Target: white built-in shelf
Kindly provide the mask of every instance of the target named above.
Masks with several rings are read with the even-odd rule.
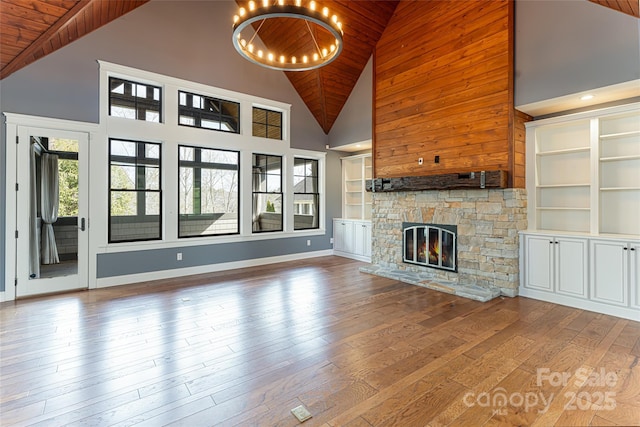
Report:
[[[635,160],[640,159],[640,155],[629,155],[625,156],[607,157],[605,157],[600,158],[601,163],[602,162],[620,161],[629,160]]]
[[[567,207],[547,207],[540,206],[536,207],[536,210],[544,210],[563,211],[588,211],[591,209],[589,208]]]
[[[604,233],[626,235],[640,233],[640,145],[640,104],[631,104],[595,112],[588,112],[563,118],[559,117],[532,122],[527,128],[527,166],[532,165],[533,175],[528,177],[527,187],[529,191],[529,223],[532,229],[554,230],[564,232],[582,232],[597,235]]]
[[[564,154],[570,154],[575,153],[586,152],[590,151],[590,147],[580,147],[576,148],[573,148],[563,149],[548,151],[542,151],[537,153],[538,156],[550,156]]]
[[[640,130],[636,131],[633,131],[616,133],[612,134],[602,135],[600,137],[601,140],[612,139],[630,136],[640,135]]]
[[[367,179],[371,179],[372,172],[371,161],[371,154],[361,154],[342,158],[343,204],[342,216],[344,219],[367,220],[371,218],[371,194],[365,191],[365,184]]]
[[[590,183],[580,183],[576,184],[557,184],[541,185],[537,185],[537,188],[542,188],[540,189],[549,188],[563,188],[584,187],[590,187]]]

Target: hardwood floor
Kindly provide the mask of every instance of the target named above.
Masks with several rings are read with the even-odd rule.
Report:
[[[358,272],[359,262],[337,256],[17,301],[0,304],[0,425],[193,426],[292,426],[300,424],[289,410],[303,404],[313,415],[303,426],[369,426],[640,425],[640,323],[525,298],[505,298],[482,303]]]

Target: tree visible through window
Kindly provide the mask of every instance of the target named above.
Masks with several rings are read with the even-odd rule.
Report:
[[[109,195],[109,242],[161,239],[160,144],[156,143],[111,139],[109,150],[110,154]]]
[[[179,146],[179,237],[188,237],[239,233],[238,201],[239,197],[239,152],[231,151],[184,146]]]
[[[294,183],[294,230],[319,228],[319,201],[318,178],[318,160],[299,158],[295,158],[293,175]]]

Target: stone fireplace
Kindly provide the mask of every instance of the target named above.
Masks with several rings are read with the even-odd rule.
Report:
[[[373,192],[372,223],[372,266],[362,267],[362,271],[393,278],[406,282],[483,301],[502,295],[516,296],[519,284],[519,231],[527,229],[526,194],[525,189],[463,189],[457,190],[402,191],[398,192]],[[457,247],[456,264],[457,269],[434,269],[413,262],[405,263],[405,236],[403,223],[444,224],[455,226]]]

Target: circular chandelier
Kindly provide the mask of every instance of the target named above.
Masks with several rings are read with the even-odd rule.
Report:
[[[246,59],[254,63],[267,68],[284,71],[303,71],[312,70],[327,65],[336,59],[342,51],[343,43],[342,24],[336,15],[331,13],[327,7],[321,8],[313,1],[303,4],[303,0],[261,0],[259,5],[253,1],[249,1],[247,7],[240,7],[233,19],[233,43],[236,50]],[[276,35],[279,39],[276,44],[291,46],[297,42],[307,45],[306,50],[286,52],[268,49],[264,44],[268,40],[255,39],[267,21],[278,18],[287,18],[295,20],[302,30],[298,30],[294,33],[285,33]],[[242,33],[250,27],[256,30],[247,37]],[[302,41],[302,32],[310,38],[306,41]],[[275,36],[271,34],[270,45]]]

